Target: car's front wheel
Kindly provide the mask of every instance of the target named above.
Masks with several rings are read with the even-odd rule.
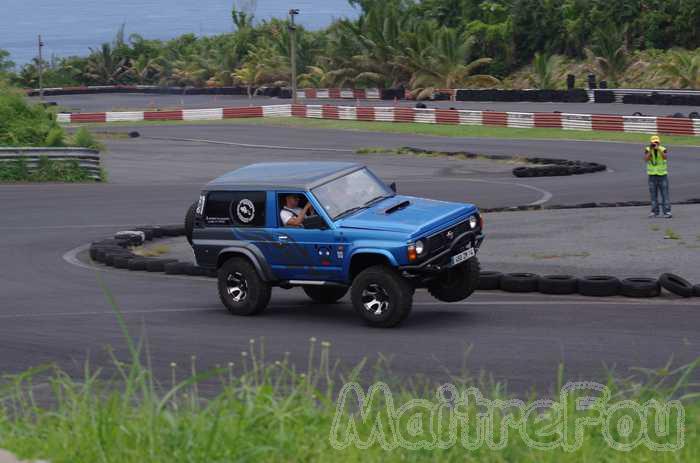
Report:
[[[351,297],[354,308],[370,326],[389,328],[399,325],[411,312],[414,288],[392,268],[379,265],[371,267],[361,272],[354,280],[351,289]]]
[[[348,291],[348,287],[334,286],[305,286],[303,289],[307,296],[317,303],[328,304],[334,303],[341,299]]]
[[[463,264],[453,268],[444,273],[439,279],[432,281],[428,287],[429,293],[435,298],[440,301],[449,303],[462,301],[470,296],[479,287],[480,267],[477,257],[473,257]]]
[[[266,308],[269,302],[271,294],[271,288],[260,277],[251,263],[244,258],[235,257],[226,261],[219,269],[217,274],[219,295],[222,302],[232,314],[245,316],[258,314]]]

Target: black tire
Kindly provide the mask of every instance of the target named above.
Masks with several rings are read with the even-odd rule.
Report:
[[[332,304],[337,302],[345,296],[349,289],[348,287],[334,286],[304,286],[303,289],[307,296],[315,302],[323,304]]]
[[[180,262],[172,262],[164,265],[164,273],[170,275],[179,275],[186,274],[185,270],[187,266],[191,264]]]
[[[634,298],[645,298],[658,297],[661,291],[661,287],[658,279],[635,277],[633,278],[627,278],[620,281],[620,293],[622,296]]]
[[[538,282],[538,291],[543,294],[562,295],[575,294],[578,289],[578,281],[576,277],[569,275],[546,275],[544,276],[540,276]]]
[[[115,259],[122,257],[132,256],[128,251],[122,250],[120,251],[110,251],[105,253],[104,263],[108,266],[115,266]]]
[[[381,265],[368,267],[358,275],[353,282],[351,289],[351,300],[356,311],[370,326],[386,328],[393,327],[402,322],[411,312],[414,288],[392,268]],[[377,311],[372,311],[372,307],[377,307]]]
[[[700,297],[700,284],[693,286],[693,295],[696,297]]]
[[[595,297],[610,297],[618,295],[620,290],[620,282],[618,278],[611,276],[587,276],[578,279],[578,291],[580,295]]]
[[[161,227],[164,235],[165,236],[172,237],[183,236],[186,234],[184,226],[180,225],[169,225]]]
[[[140,231],[144,233],[144,237],[145,241],[150,241],[154,239],[154,232],[152,228],[148,227],[137,227],[139,228],[134,228],[135,231]]]
[[[271,287],[262,280],[253,266],[247,259],[240,257],[233,257],[225,262],[218,270],[218,288],[220,299],[229,312],[235,315],[248,316],[258,314],[266,308],[269,302],[271,294]]]
[[[129,267],[129,263],[134,257],[133,255],[130,255],[126,256],[121,256],[114,259],[114,267],[118,269],[128,269]]]
[[[134,271],[146,271],[146,269],[147,263],[152,259],[148,258],[134,258],[129,262],[128,266],[129,270]]]
[[[194,222],[197,205],[195,201],[188,209],[186,213],[184,223],[185,235],[190,245],[194,244],[193,243],[193,234]]]
[[[660,276],[659,281],[662,287],[670,292],[685,298],[693,296],[693,285],[683,278],[677,275],[669,273],[665,273]]]
[[[152,259],[147,262],[146,267],[146,272],[165,272],[165,265],[171,263],[177,262],[177,259]]]
[[[500,283],[503,273],[495,271],[481,271],[479,278],[478,290],[496,290],[500,289]]]
[[[503,275],[500,282],[500,288],[504,291],[508,292],[521,293],[536,292],[538,288],[538,275],[530,273],[509,273]]]
[[[477,258],[473,257],[464,263],[447,271],[440,279],[431,282],[428,286],[428,292],[436,299],[440,301],[449,303],[462,301],[472,295],[474,291],[478,288],[480,279],[480,266]]]
[[[207,276],[208,270],[207,268],[202,267],[195,265],[189,265],[186,270],[186,274],[190,276]]]

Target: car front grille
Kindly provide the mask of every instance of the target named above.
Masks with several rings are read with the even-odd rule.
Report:
[[[433,256],[443,251],[449,247],[453,241],[466,232],[470,231],[468,220],[465,220],[449,228],[440,231],[428,237],[427,242],[429,256]]]

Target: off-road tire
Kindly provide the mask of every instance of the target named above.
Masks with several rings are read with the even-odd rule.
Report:
[[[480,275],[480,266],[477,258],[473,257],[464,263],[447,271],[441,278],[430,283],[427,288],[429,293],[436,299],[440,301],[449,303],[462,301],[472,295],[479,285]]]
[[[394,327],[403,321],[410,313],[412,306],[414,289],[397,271],[390,267],[382,265],[378,265],[367,268],[354,279],[350,292],[353,305],[357,313],[371,326],[385,328]],[[365,307],[365,303],[372,304],[370,299],[373,292],[388,303],[379,314],[372,311]]]
[[[195,201],[189,208],[186,213],[184,223],[185,235],[190,245],[194,244],[193,243],[193,234],[194,222],[197,205]]]
[[[258,314],[266,308],[269,302],[271,294],[271,287],[262,280],[253,266],[247,259],[240,257],[233,257],[225,262],[219,269],[217,275],[219,296],[224,306],[234,315],[248,316]],[[235,280],[240,286],[230,286]],[[236,300],[237,295],[240,299]],[[242,290],[244,294],[240,295]]]
[[[323,304],[332,304],[337,302],[345,296],[349,289],[348,287],[334,286],[304,286],[303,289],[307,296],[315,302]]]

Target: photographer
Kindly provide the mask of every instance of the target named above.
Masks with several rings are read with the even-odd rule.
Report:
[[[661,194],[661,206],[664,218],[672,218],[669,195],[668,164],[667,149],[661,145],[661,141],[659,136],[652,136],[650,140],[650,145],[645,148],[645,160],[647,164],[648,184],[651,197],[651,210],[649,217],[651,218],[660,216],[660,209],[657,195]]]

